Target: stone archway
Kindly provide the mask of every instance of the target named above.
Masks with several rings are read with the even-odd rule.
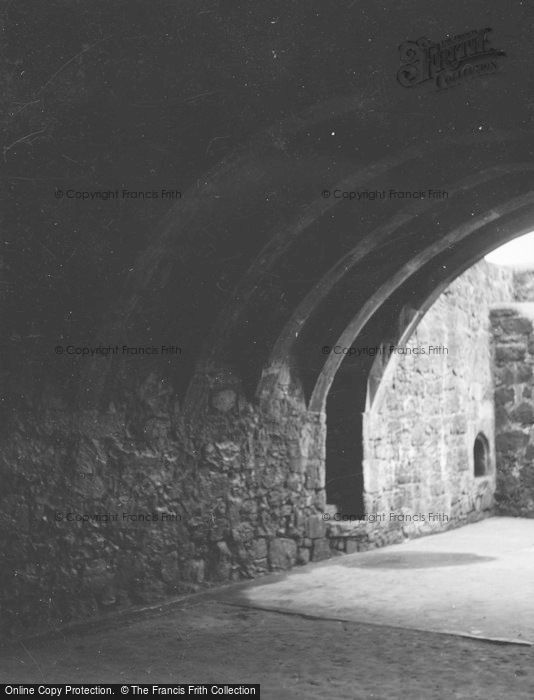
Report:
[[[249,576],[330,555],[324,475],[328,400],[348,376],[359,414],[370,370],[321,348],[396,342],[418,323],[433,296],[488,248],[532,227],[532,102],[528,100],[532,46],[526,4],[503,14],[481,2],[429,2],[422,14],[420,6],[391,8],[392,22],[383,23],[384,8],[370,2],[364,14],[357,2],[341,13],[326,12],[316,3],[280,9],[280,22],[270,23],[263,9],[198,12],[193,2],[183,13],[191,28],[184,40],[160,42],[161,24],[117,29],[117,42],[97,43],[99,66],[116,80],[73,81],[68,111],[60,98],[47,116],[48,135],[28,144],[18,116],[6,156],[20,194],[15,235],[26,243],[14,259],[19,280],[33,279],[24,306],[51,349],[29,325],[14,323],[6,416],[7,540],[14,570],[23,572],[33,608],[47,620],[53,617],[44,607],[61,573],[64,588],[53,613],[61,620],[70,615],[82,580],[90,607],[110,584],[121,598],[143,602],[185,586]],[[494,26],[497,45],[514,36],[514,58],[493,75],[481,76],[443,92],[428,84],[406,89],[398,84],[399,44],[412,36],[414,25],[438,42],[442,32],[480,26],[483,18]],[[111,229],[108,202],[88,216],[51,196],[47,178],[61,178],[70,152],[52,145],[67,134],[68,146],[85,143],[87,159],[97,168],[86,184],[97,189],[138,167],[139,187],[161,167],[157,182],[168,189],[179,179],[183,197],[160,219],[134,208]],[[118,528],[100,528],[88,546],[82,529],[69,531],[69,547],[59,547],[53,512],[63,512],[72,499],[81,513],[89,500],[93,512],[109,512],[125,493],[142,509],[181,512],[183,520],[133,538]],[[69,364],[52,350],[60,340],[107,346],[180,345],[180,357],[146,357],[134,364],[117,355]],[[62,61],[62,36],[54,47],[40,46],[47,89],[55,90],[79,63]],[[57,273],[50,274],[48,257],[29,274],[30,238],[43,225],[43,211],[48,227],[46,244]],[[142,33],[147,46],[157,46],[158,64],[125,64],[125,51]],[[244,42],[243,37],[271,37],[266,32],[280,32],[284,48],[275,62],[265,42]],[[34,71],[31,84],[14,74],[24,106],[43,75]],[[166,76],[176,99],[154,101],[153,89]],[[389,192],[447,192],[447,197],[408,200]],[[37,513],[41,528],[35,549],[27,519],[19,513]],[[73,32],[73,57],[87,41],[85,21]],[[108,36],[107,19],[97,16],[88,34]],[[141,133],[155,114],[153,138]],[[71,551],[80,559],[80,575],[73,573]],[[120,260],[110,260],[120,238]],[[34,563],[48,575],[35,577]],[[76,230],[81,240],[67,246]],[[11,576],[10,590],[22,590]],[[131,162],[133,144],[140,146]]]

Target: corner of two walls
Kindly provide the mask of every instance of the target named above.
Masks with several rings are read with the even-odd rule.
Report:
[[[534,409],[533,386],[534,352],[534,302],[525,300],[534,298],[534,272],[520,272],[515,274],[516,284],[515,302],[494,306],[491,311],[494,350],[495,405],[497,469],[496,503],[499,514],[524,517],[534,517]]]
[[[364,474],[366,509],[369,513],[384,513],[387,527],[398,531],[398,539],[435,532],[477,520],[492,512],[496,479],[495,457],[494,394],[492,371],[490,308],[492,304],[513,299],[513,276],[511,272],[482,261],[471,268],[452,283],[428,311],[405,346],[392,354],[392,366],[384,378],[387,383],[380,395],[382,399],[366,413],[364,425]],[[474,438],[483,432],[489,444],[489,467],[485,476],[474,477]]]

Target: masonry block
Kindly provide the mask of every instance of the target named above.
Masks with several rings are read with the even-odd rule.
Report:
[[[330,558],[333,554],[330,544],[330,541],[327,539],[317,539],[313,541],[311,556],[312,561],[319,561]]]
[[[295,564],[297,557],[297,545],[294,539],[283,538],[276,538],[269,543],[269,563],[272,570],[283,569],[289,569]]]
[[[525,360],[527,349],[526,344],[513,343],[505,345],[498,345],[495,350],[495,357],[498,362],[512,362]]]
[[[510,416],[512,420],[522,424],[523,425],[527,425],[534,424],[534,409],[531,403],[523,401],[510,412]]]

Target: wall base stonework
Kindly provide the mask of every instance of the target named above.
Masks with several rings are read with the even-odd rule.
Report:
[[[239,393],[230,401],[214,401],[200,417],[200,426],[190,424],[157,376],[150,376],[127,404],[112,404],[107,411],[71,414],[58,398],[18,416],[0,462],[3,489],[0,499],[2,549],[7,565],[0,570],[2,599],[0,628],[3,634],[23,634],[30,626],[37,631],[137,605],[155,602],[171,595],[192,593],[211,585],[248,578],[327,557],[328,544],[320,515],[324,507],[324,416],[308,413],[300,403],[280,400],[269,414],[245,401]]]

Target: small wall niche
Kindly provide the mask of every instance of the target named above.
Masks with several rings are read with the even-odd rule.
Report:
[[[490,469],[489,444],[485,435],[481,431],[475,438],[473,450],[474,460],[474,477],[480,477],[485,476],[489,473]]]

